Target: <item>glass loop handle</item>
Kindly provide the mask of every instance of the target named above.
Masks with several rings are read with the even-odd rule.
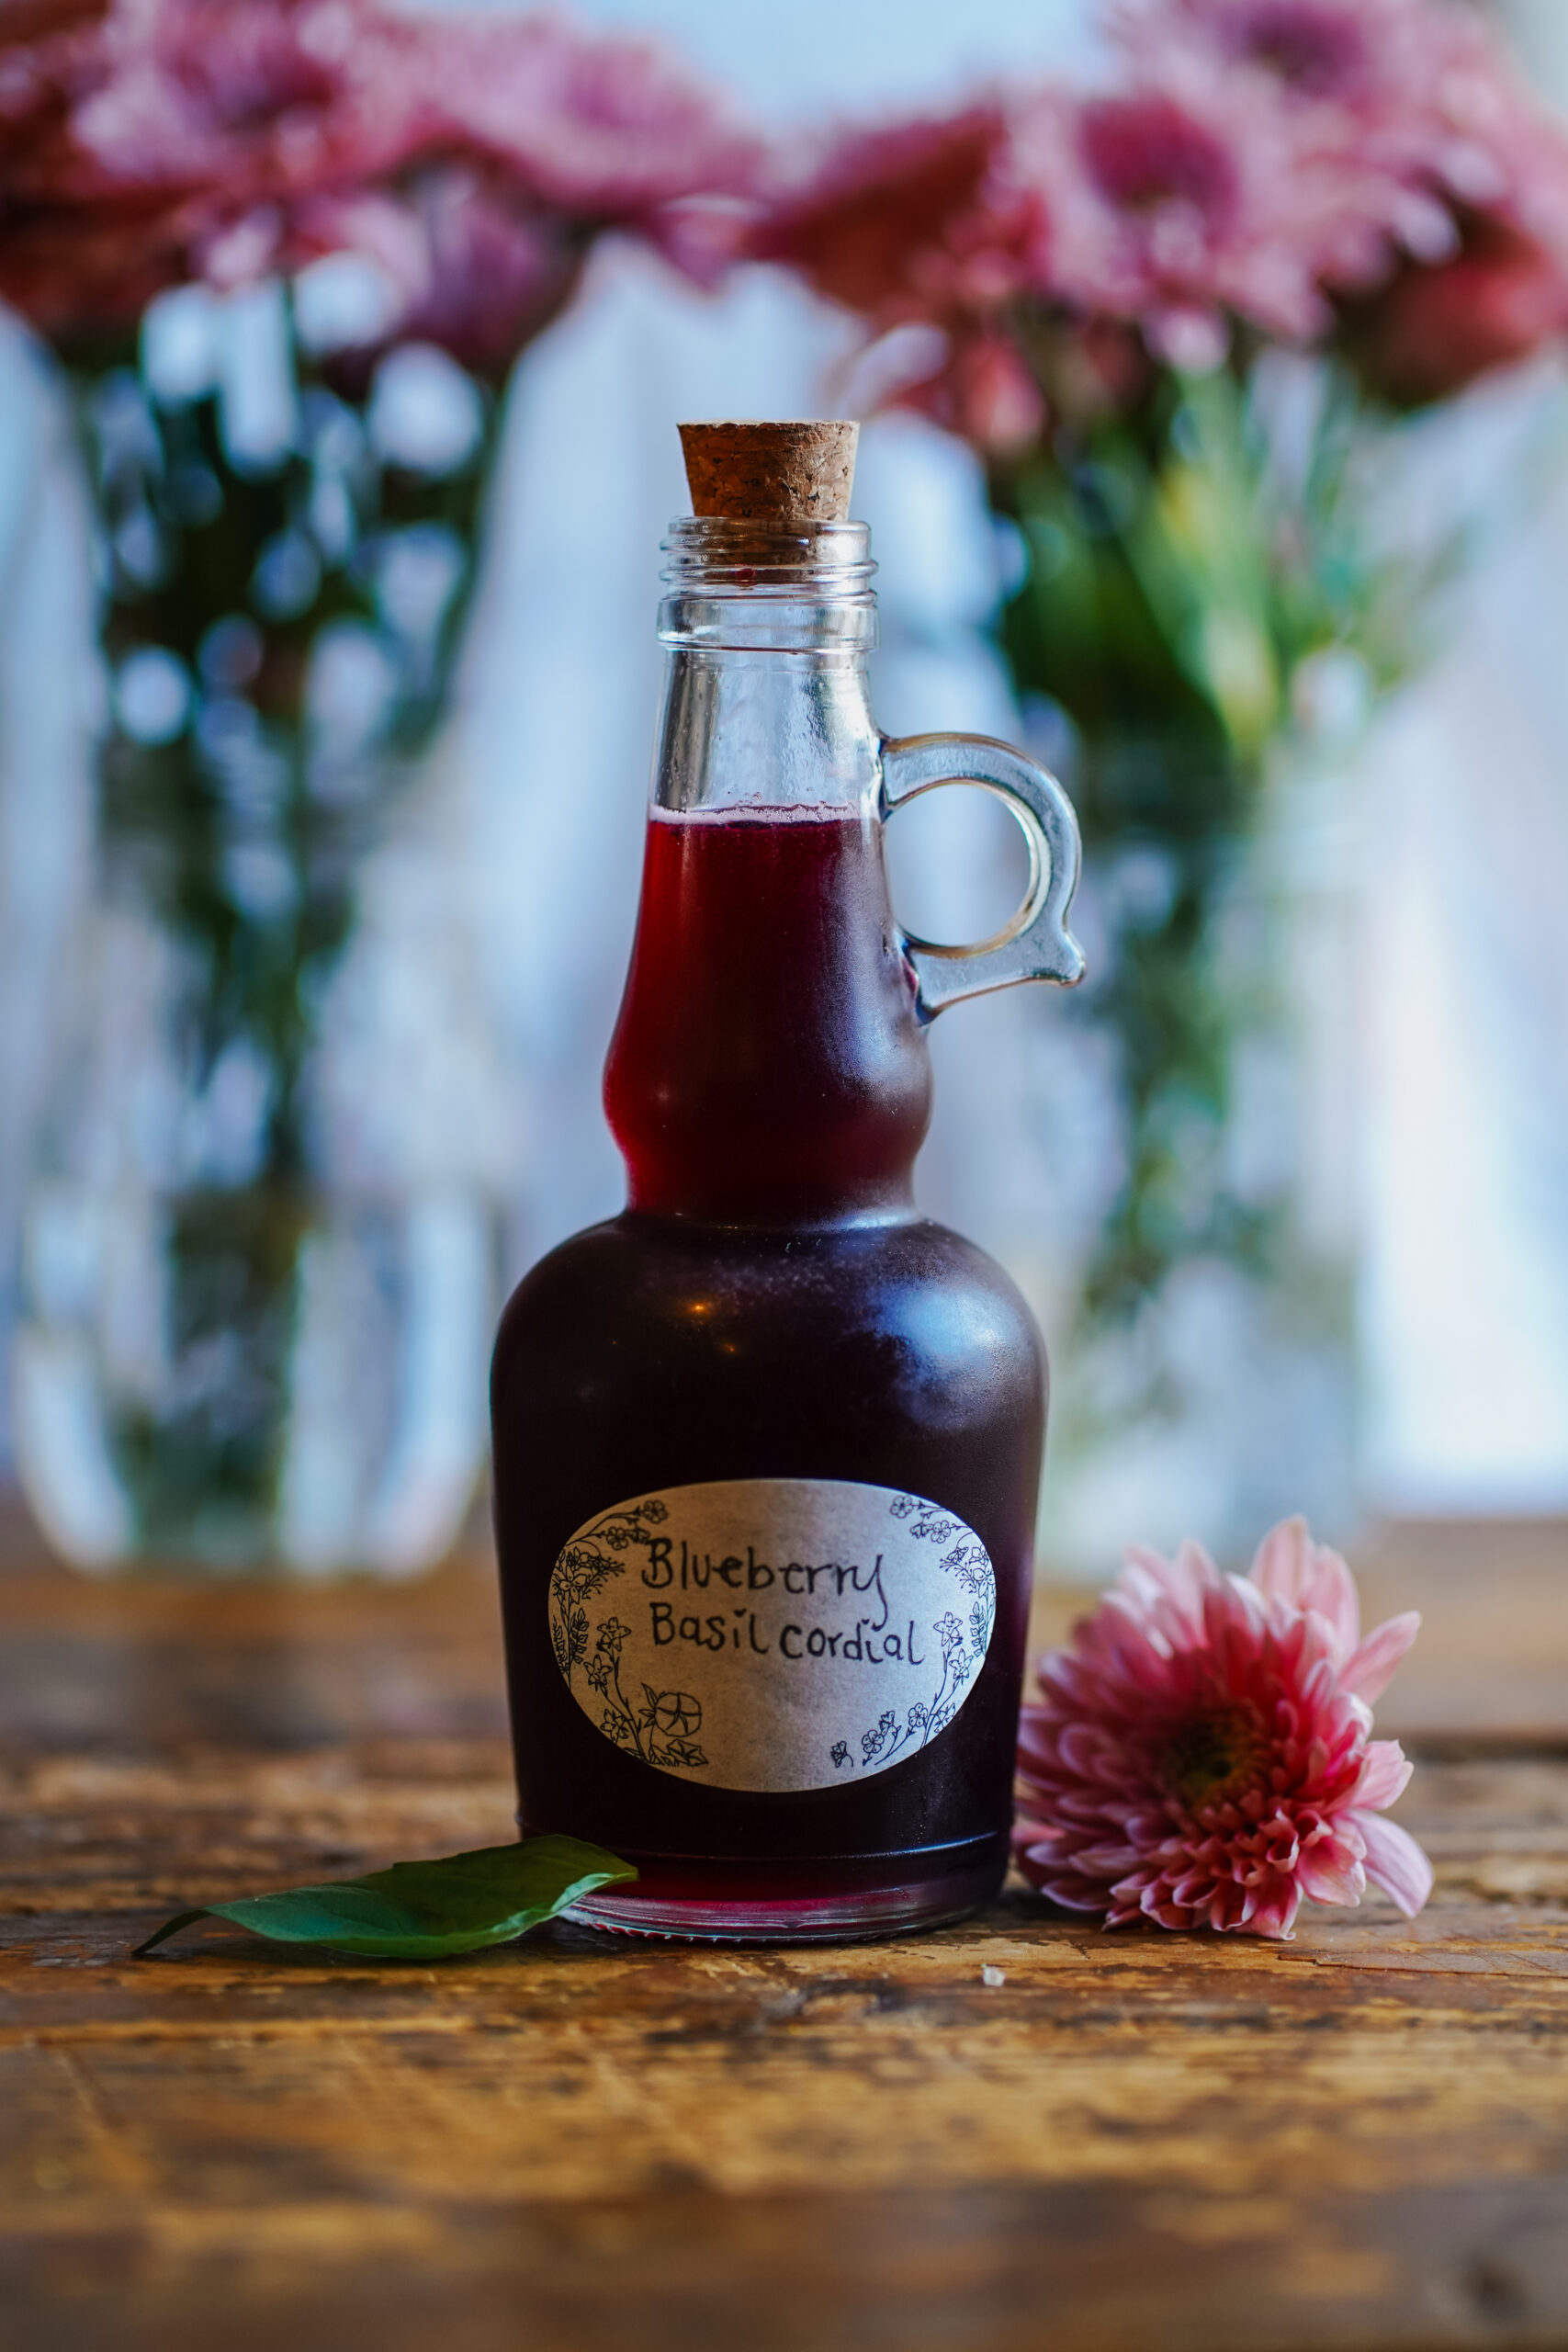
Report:
[[[927,1020],[960,1000],[1028,980],[1049,979],[1071,987],[1084,977],[1084,956],[1065,920],[1079,875],[1081,854],[1077,822],[1070,802],[1057,780],[1010,746],[991,739],[956,734],[931,734],[895,741],[883,739],[881,805],[885,818],[930,789],[955,784],[972,784],[999,797],[1019,824],[1029,850],[1030,876],[1025,899],[1010,922],[992,938],[969,945],[942,945],[905,933],[903,946],[917,978],[919,1011]]]

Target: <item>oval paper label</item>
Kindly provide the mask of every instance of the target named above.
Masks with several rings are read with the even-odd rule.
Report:
[[[723,1789],[781,1792],[844,1784],[883,1771],[927,1745],[951,1723],[978,1678],[995,1623],[995,1575],[986,1546],[959,1517],[919,1497],[855,1482],[751,1478],[666,1488],[604,1511],[576,1532],[557,1558],[549,1589],[550,1630],[557,1663],[579,1705],[606,1738],[655,1769]]]

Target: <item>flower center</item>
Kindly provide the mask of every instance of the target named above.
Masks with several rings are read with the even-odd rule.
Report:
[[[1110,204],[1134,215],[1155,211],[1168,205],[1184,205],[1205,220],[1218,220],[1229,210],[1235,194],[1235,171],[1229,156],[1205,128],[1171,101],[1158,96],[1102,100],[1084,109],[1081,135],[1084,154],[1092,176]]]
[[[1192,1716],[1173,1726],[1160,1757],[1161,1774],[1168,1787],[1190,1804],[1201,1805],[1253,1773],[1264,1747],[1257,1725],[1248,1712],[1227,1708]]]
[[[1266,0],[1245,12],[1235,29],[1235,46],[1241,54],[1274,74],[1285,85],[1313,97],[1331,97],[1346,92],[1365,62],[1365,44],[1350,17],[1310,5],[1310,0]]]

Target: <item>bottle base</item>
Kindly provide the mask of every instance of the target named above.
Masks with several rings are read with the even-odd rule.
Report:
[[[683,1877],[656,1864],[633,1884],[604,1887],[571,1907],[567,1916],[580,1925],[637,1937],[713,1943],[760,1945],[825,1943],[872,1939],[950,1925],[969,1916],[997,1894],[1005,1874],[1005,1857],[900,1883],[886,1868],[877,1883],[822,1883],[792,1887],[779,1880],[726,1887],[720,1871]]]

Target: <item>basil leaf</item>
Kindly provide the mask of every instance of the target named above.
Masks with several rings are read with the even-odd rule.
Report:
[[[433,1860],[403,1863],[363,1877],[250,1896],[180,1912],[135,1950],[132,1957],[143,1957],[179,1930],[205,1916],[219,1917],[276,1941],[321,1945],[371,1957],[423,1960],[458,1954],[513,1940],[601,1885],[637,1879],[637,1871],[602,1849],[564,1836],[547,1836]]]

